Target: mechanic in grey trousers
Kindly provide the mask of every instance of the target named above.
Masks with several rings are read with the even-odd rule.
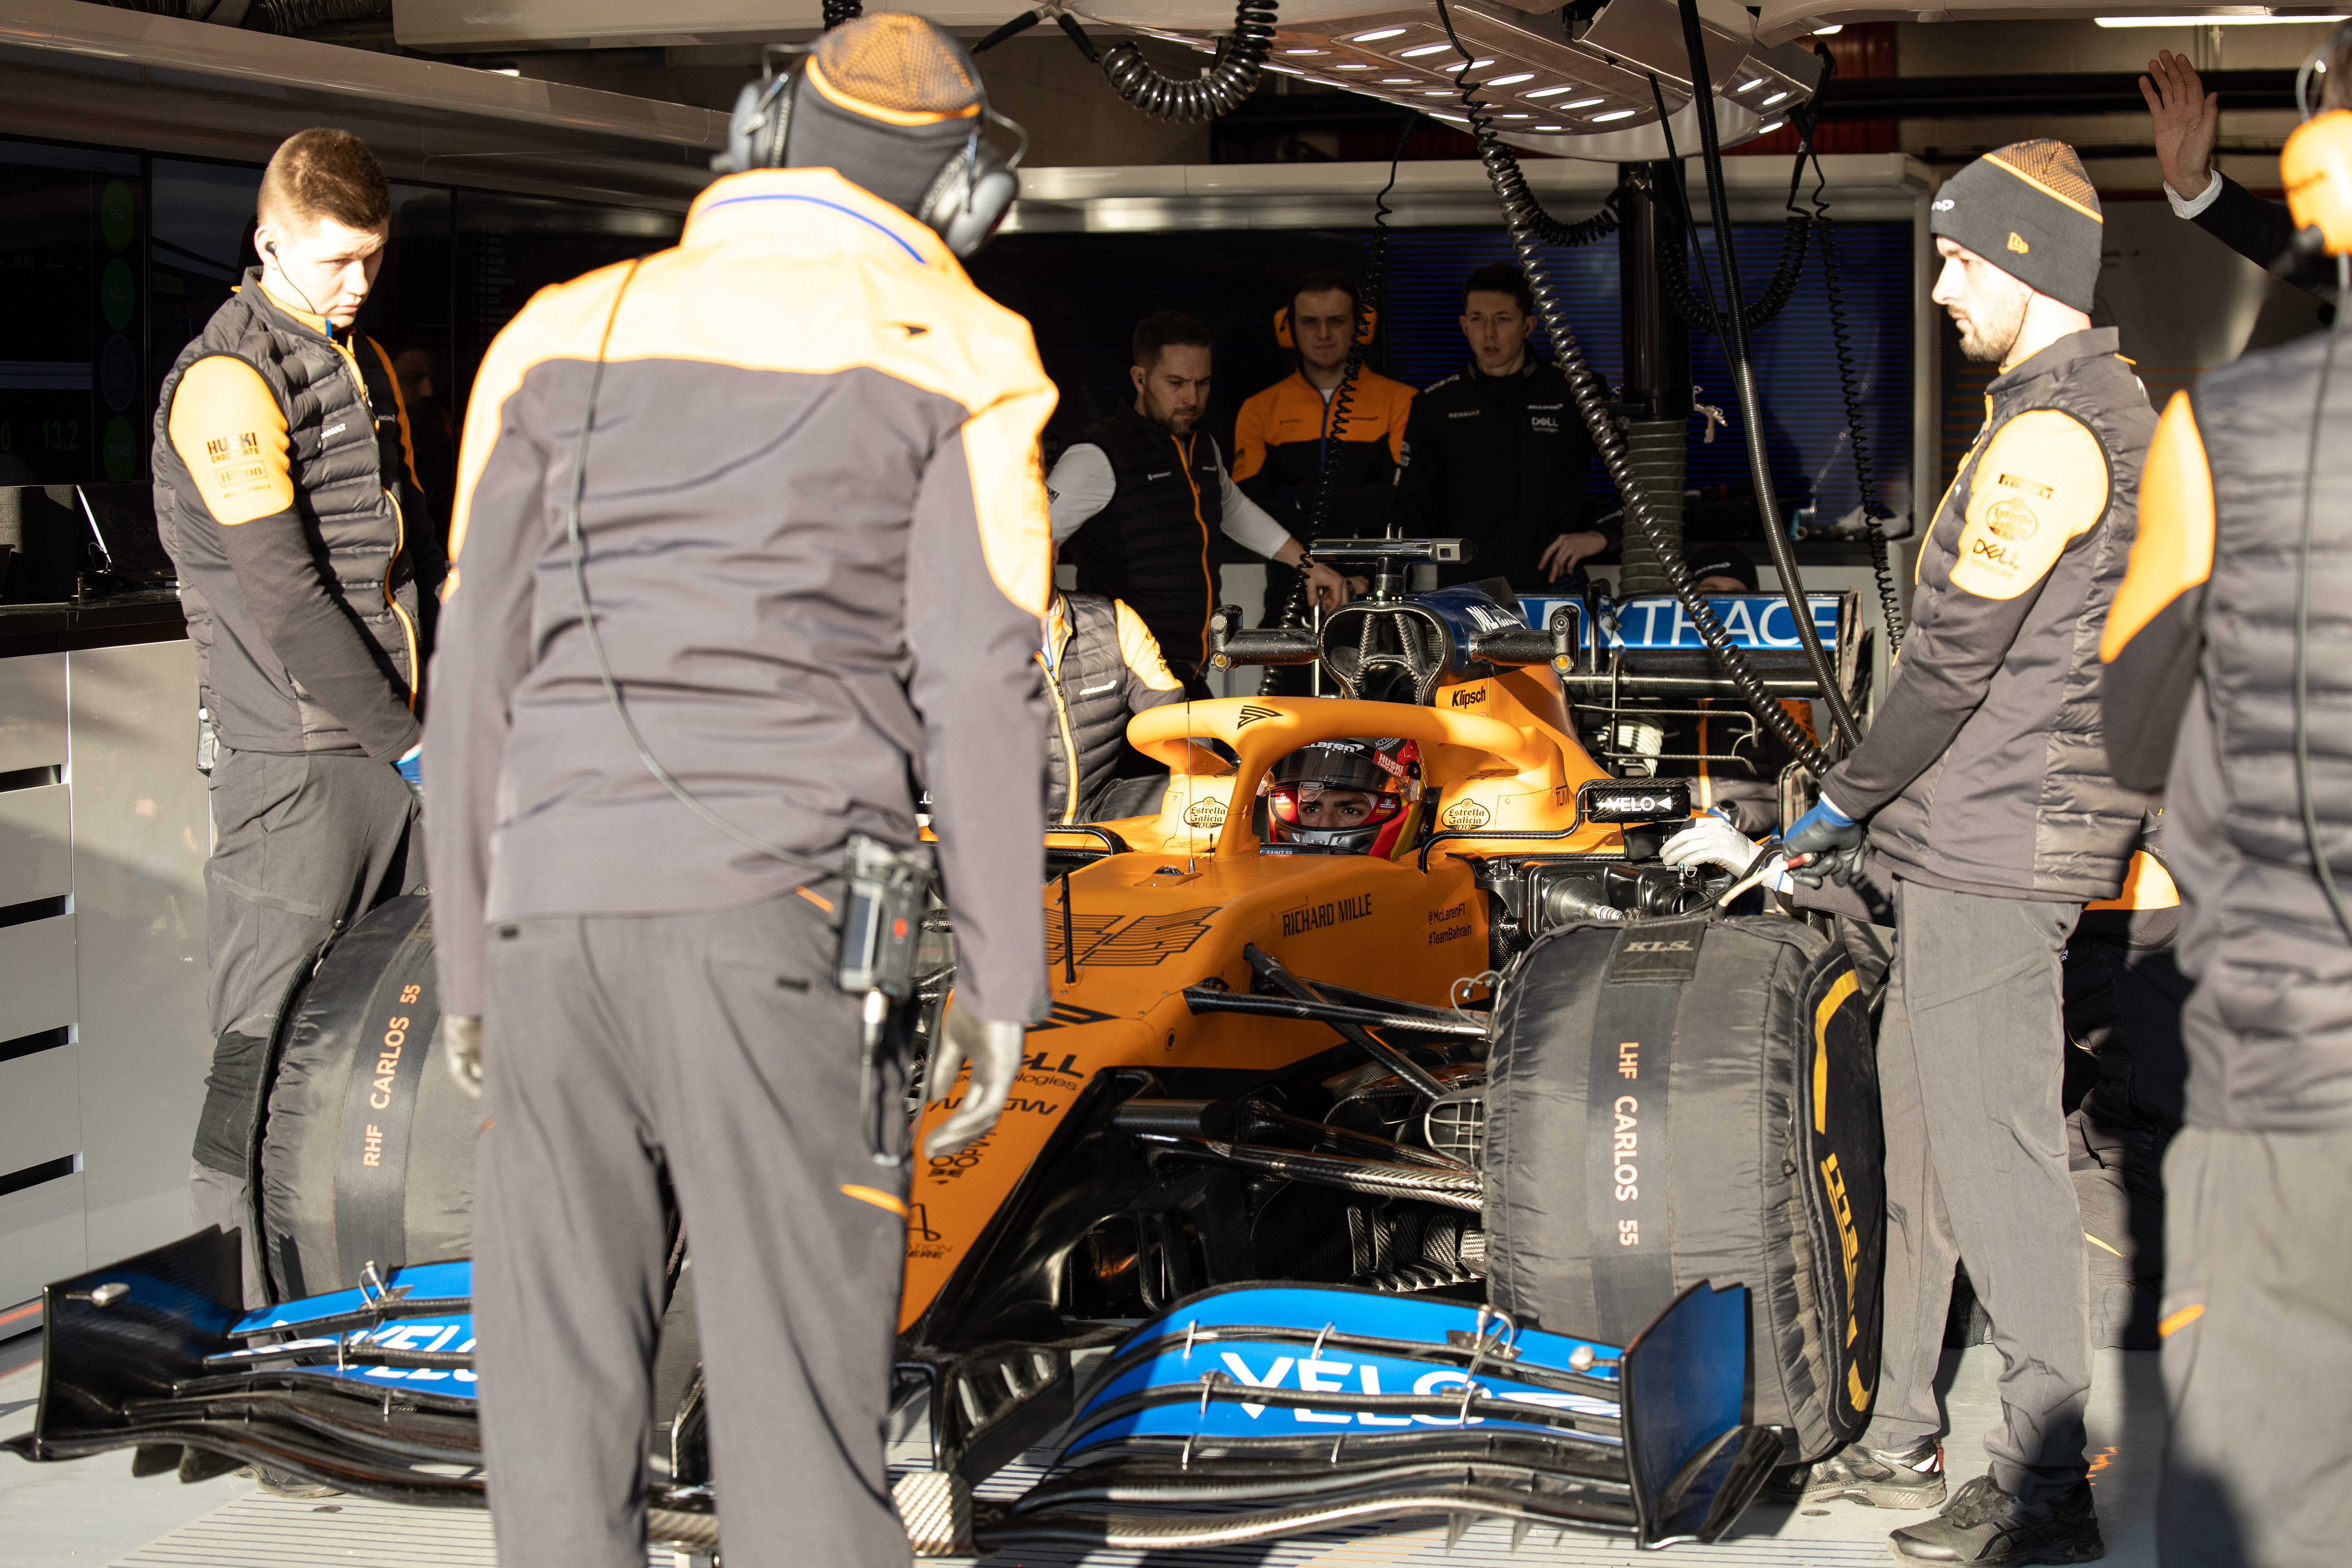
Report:
[[[1817,857],[1801,878],[1853,874],[1867,823],[1873,879],[1892,879],[1897,936],[1878,1048],[1888,1193],[1883,1375],[1864,1438],[1814,1467],[1803,1495],[1905,1509],[1944,1505],[1937,1518],[1892,1533],[1897,1557],[1989,1565],[2091,1561],[2104,1552],[2084,1465],[2083,1415],[2092,1373],[2083,1241],[2062,1119],[2061,958],[2084,902],[2116,895],[2147,801],[2108,774],[2100,724],[2098,637],[2134,540],[2139,471],[2156,418],[2111,330],[2093,330],[2088,314],[2101,258],[2099,202],[2071,147],[2030,141],[1979,158],[1942,187],[1930,219],[1946,266],[1933,297],[1952,313],[1969,357],[1997,363],[1985,426],[1929,528],[1898,673],[1869,735],[1822,780],[1822,803],[1788,834],[1790,855]],[[2003,1420],[1985,1439],[1992,1470],[1946,1500],[1934,1383],[1958,1260],[1993,1319]]]
[[[180,354],[161,386],[153,454],[159,533],[177,569],[205,704],[219,745],[208,780],[215,845],[205,868],[210,1012],[215,1048],[193,1152],[190,1203],[194,1225],[243,1233],[244,1300],[255,1307],[268,1300],[248,1174],[268,1092],[268,1051],[286,1000],[325,943],[379,902],[414,888],[423,865],[415,833],[419,650],[415,569],[404,523],[426,524],[422,506],[403,506],[397,391],[387,377],[371,383],[350,329],[376,277],[392,221],[388,184],[372,151],[349,132],[321,128],[297,132],[276,151],[261,180],[255,244],[263,262]]]
[[[499,1562],[508,1568],[643,1568],[655,1345],[663,1310],[666,1171],[690,1243],[721,1536],[729,1568],[907,1563],[910,1552],[885,1479],[884,1437],[905,1246],[907,1118],[891,1018],[875,1072],[861,1072],[863,998],[836,985],[844,850],[853,834],[916,852],[916,789],[933,786],[940,868],[958,941],[958,984],[929,1081],[944,1097],[967,1058],[972,1084],[926,1152],[950,1153],[992,1125],[1018,1068],[1024,1023],[1044,1017],[1042,700],[1035,658],[1052,586],[1047,506],[1034,452],[1055,398],[1026,324],[973,287],[944,237],[974,205],[950,185],[986,122],[978,71],[954,38],[909,13],[882,13],[835,27],[778,92],[736,120],[738,170],[701,194],[677,247],[541,292],[499,338],[479,370],[464,433],[454,584],[445,601],[426,754],[437,826],[431,846],[446,1048],[481,1063],[475,1283],[484,1456]]]
[[[2159,1561],[2168,1568],[2321,1568],[2346,1561],[2352,1527],[2352,622],[2351,404],[2314,407],[2337,346],[2319,332],[2210,372],[2169,403],[2149,451],[2140,538],[2103,639],[2107,752],[2120,778],[2166,790],[2168,858],[2182,891],[2181,969],[2195,984],[2181,1018],[2189,1063],[2183,1128],[2164,1158],[2166,1279],[2158,1330],[2169,1421],[2158,1510]],[[2344,76],[2328,71],[2330,108]]]

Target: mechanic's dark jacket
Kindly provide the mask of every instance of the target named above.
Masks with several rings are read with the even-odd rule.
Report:
[[[580,515],[588,595],[612,669],[651,753],[709,809],[765,843],[836,865],[851,831],[908,849],[916,844],[915,788],[930,784],[963,1004],[986,1019],[1037,1020],[1047,1006],[1040,903],[1045,709],[1035,657],[1051,594],[1050,538],[1035,443],[1055,399],[1024,321],[985,299],[932,230],[828,169],[770,169],[724,177],[697,197],[677,247],[541,291],[497,338],[478,372],[467,414],[437,667],[448,698],[433,709],[425,754],[442,1007],[478,1014],[484,921],[525,915],[661,912],[740,907],[803,889],[829,911],[840,887],[745,847],[687,809],[641,763],[615,719],[582,632],[565,521],[591,374],[609,327]]]
[[[1056,595],[1038,657],[1055,713],[1046,749],[1046,819],[1065,823],[1092,821],[1091,803],[1112,778],[1122,754],[1127,723],[1132,713],[1183,699],[1183,686],[1170,671],[1144,622],[1123,602],[1082,594]]]
[[[1330,401],[1301,373],[1297,373],[1247,398],[1236,417],[1232,478],[1245,492],[1307,545],[1307,525],[1321,483],[1331,431]],[[1349,404],[1338,436],[1337,468],[1323,531],[1326,537],[1378,537],[1387,523],[1413,390],[1403,384],[1360,367],[1348,393]]]
[[[1542,589],[1539,556],[1560,533],[1586,531],[1587,489],[1592,449],[1558,366],[1528,356],[1520,372],[1503,377],[1486,376],[1475,364],[1421,391],[1412,404],[1399,462],[1395,513],[1407,537],[1465,537],[1477,544],[1474,561],[1438,567],[1440,586],[1501,577],[1523,592]]]
[[[1986,424],[1938,510],[1922,549],[1911,625],[1891,688],[1864,743],[1823,779],[1823,793],[1847,814],[1870,819],[1871,842],[1896,876],[1958,891],[2068,902],[2115,896],[2148,802],[2109,774],[2099,712],[2099,635],[2132,546],[2141,463],[2156,422],[2140,383],[2117,353],[2115,329],[2072,333],[1991,380]]]
[[[2186,1121],[2200,1127],[2292,1131],[2352,1128],[2352,950],[2320,887],[2307,845],[2294,748],[2295,610],[2309,421],[2326,335],[2320,333],[2211,371],[2168,405],[2150,452],[2140,498],[2140,532],[2104,637],[2107,751],[2119,778],[2166,792],[2165,858],[2181,890],[2185,915],[2175,952],[2195,986],[2182,1020],[2190,1063]],[[2352,891],[2352,482],[2340,456],[2352,443],[2352,406],[2330,405],[2314,494],[2305,711],[2311,804],[2337,886]]]
[[[163,383],[154,428],[153,458],[159,533],[178,571],[204,702],[225,745],[245,752],[358,753],[394,762],[417,742],[417,595],[400,504],[387,489],[378,432],[360,360],[322,318],[287,308],[265,292],[257,268],[181,353]]]
[[[1125,601],[1140,616],[1169,661],[1186,674],[1196,672],[1207,662],[1207,624],[1216,606],[1215,543],[1223,523],[1220,456],[1214,440],[1199,430],[1180,437],[1126,405],[1084,431],[1077,443],[1097,446],[1108,459],[1117,484],[1113,500],[1062,545],[1062,557],[1076,566],[1078,591]]]

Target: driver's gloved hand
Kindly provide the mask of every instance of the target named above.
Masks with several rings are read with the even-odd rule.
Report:
[[[1864,829],[1856,820],[1845,815],[1824,795],[1814,807],[1799,819],[1782,837],[1791,878],[1810,888],[1819,888],[1825,878],[1845,887],[1860,868],[1864,839]]]
[[[961,1105],[925,1140],[923,1153],[928,1160],[954,1154],[986,1134],[997,1121],[1022,1067],[1026,1026],[1016,1021],[982,1020],[951,1002],[945,1015],[939,1040],[925,1075],[926,1100],[942,1100],[953,1092],[960,1069],[969,1063],[971,1076]]]

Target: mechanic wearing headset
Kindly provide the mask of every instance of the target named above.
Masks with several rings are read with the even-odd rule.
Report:
[[[215,842],[205,868],[211,1024],[216,1042],[191,1168],[194,1221],[245,1235],[244,1290],[251,1306],[268,1300],[247,1189],[248,1146],[262,1112],[268,1045],[290,984],[337,931],[422,879],[415,833],[419,656],[417,589],[402,507],[386,484],[398,482],[398,446],[378,436],[399,405],[388,377],[372,388],[350,330],[378,274],[392,218],[388,185],[373,153],[349,132],[323,128],[299,132],[275,152],[261,180],[256,240],[260,264],[180,355],[161,386],[152,448],[159,533],[176,567],[197,660],[199,694],[220,745],[208,781]]]
[[[2352,737],[2343,719],[2352,700],[2345,607],[2352,602],[2352,406],[2338,394],[2314,431],[2315,400],[2341,348],[2323,332],[2209,372],[2168,405],[2147,459],[2138,537],[2101,643],[2107,752],[2118,777],[2167,797],[2166,858],[2183,894],[2179,964],[2194,986],[2181,1016],[2189,1065],[2183,1127],[2164,1157],[2166,1274],[2159,1327],[2169,1423],[2158,1513],[2161,1560],[2169,1568],[2307,1568],[2341,1562],[2352,1532],[2352,1426],[2342,1416],[2352,1373],[2352,933],[2340,894],[2352,885]],[[2294,139],[2346,135],[2342,124],[2322,121],[2297,130]],[[2352,235],[2329,221],[2329,250],[2352,249]]]
[[[485,356],[467,418],[428,771],[445,1049],[482,1067],[475,1278],[484,1456],[500,1563],[643,1568],[649,1410],[667,1247],[660,1181],[665,1167],[690,1237],[726,1555],[730,1565],[905,1563],[909,1547],[886,1482],[883,1444],[910,1177],[897,1161],[903,1012],[887,1020],[870,1079],[859,995],[839,986],[841,866],[851,834],[912,851],[918,782],[952,779],[935,816],[960,972],[930,1083],[946,1096],[967,1058],[972,1079],[925,1152],[950,1153],[992,1125],[1020,1063],[1023,1026],[1047,1009],[1039,885],[1044,784],[1034,737],[1045,722],[1034,655],[1052,591],[1046,509],[1034,453],[1055,397],[1024,321],[985,299],[959,265],[1012,200],[1012,175],[981,143],[987,105],[964,47],[929,21],[895,11],[844,23],[793,76],[738,100],[729,174],[697,198],[677,247],[538,293]],[[671,794],[652,758],[708,817]]]
[[[1800,879],[1853,876],[1867,822],[1874,873],[1893,877],[1897,937],[1879,1046],[1888,1220],[1883,1378],[1864,1438],[1814,1467],[1805,1497],[1918,1508],[1945,1499],[1935,1382],[1957,1258],[1963,1261],[1993,1321],[2004,1419],[1985,1439],[1992,1468],[1955,1493],[1937,1519],[1892,1532],[1897,1557],[1978,1564],[2089,1561],[2103,1550],[2084,1461],[2083,1412],[2092,1372],[2083,1237],[2061,1110],[2062,958],[2083,903],[2116,895],[2148,803],[2107,773],[2098,708],[2098,637],[2134,537],[2139,471],[2156,418],[2111,330],[2090,326],[2104,227],[2097,196],[2071,146],[2033,140],[1982,156],[1941,186],[1930,220],[1945,266],[1933,297],[1952,313],[1969,357],[1997,363],[1984,426],[1925,541],[1910,633],[1893,688],[1864,742],[1823,778],[1822,800],[1786,837],[1790,857],[1813,856]]]
[[[1055,540],[1076,568],[1078,591],[1125,600],[1142,617],[1171,668],[1192,696],[1204,699],[1209,622],[1220,597],[1213,562],[1219,531],[1280,565],[1297,568],[1307,556],[1303,547],[1255,502],[1236,489],[1213,439],[1197,433],[1212,374],[1212,338],[1206,326],[1192,317],[1164,310],[1139,321],[1131,340],[1136,402],[1087,428],[1061,456],[1047,480]],[[1310,590],[1328,609],[1345,604],[1349,593],[1339,573],[1311,562],[1305,571]]]
[[[1346,366],[1361,299],[1355,282],[1344,272],[1325,268],[1305,274],[1293,286],[1289,303],[1275,317],[1277,340],[1298,353],[1298,370],[1245,400],[1237,416],[1233,476],[1240,489],[1296,535],[1303,535],[1314,511],[1331,447],[1336,443],[1332,491],[1323,528],[1335,538],[1379,537],[1385,530],[1393,493],[1393,478],[1413,393],[1411,387],[1360,364],[1343,417],[1335,427],[1332,408]],[[1297,584],[1297,573],[1277,563],[1267,566],[1263,625],[1277,625]],[[1281,671],[1299,678],[1299,692],[1307,690],[1302,669]],[[1360,334],[1368,340],[1375,324],[1366,321]]]
[[[1132,714],[1184,699],[1183,685],[1173,677],[1142,619],[1123,602],[1094,595],[1055,593],[1038,658],[1054,712],[1046,741],[1047,821],[1065,824],[1112,820],[1156,812],[1167,782],[1167,771],[1129,778],[1117,777],[1125,749],[1126,726]]]
[[[1499,262],[1477,269],[1465,280],[1460,325],[1473,354],[1470,367],[1420,392],[1412,405],[1397,474],[1396,516],[1406,537],[1466,537],[1477,546],[1474,559],[1437,569],[1440,586],[1502,578],[1522,592],[1537,591],[1617,545],[1618,536],[1584,523],[1592,449],[1558,365],[1535,358],[1527,346],[1534,325],[1531,293],[1519,268]]]

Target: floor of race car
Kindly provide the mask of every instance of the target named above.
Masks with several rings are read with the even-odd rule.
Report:
[[[270,1498],[235,1476],[184,1487],[166,1477],[133,1480],[127,1453],[70,1463],[29,1465],[0,1454],[0,1568],[48,1568],[66,1563],[153,1568],[486,1568],[494,1563],[488,1519],[479,1512],[402,1507],[346,1498],[301,1502]],[[1160,1554],[1169,1568],[1381,1568],[1393,1564],[1538,1568],[1827,1568],[1886,1562],[1885,1531],[1917,1516],[1835,1505],[1818,1510],[1759,1504],[1723,1542],[1642,1555],[1611,1538],[1535,1531],[1514,1555],[1507,1524],[1479,1522],[1447,1553],[1444,1526],[1351,1531],[1276,1544]],[[2111,1568],[2155,1568],[2152,1514],[2165,1416],[2155,1352],[2100,1352],[2088,1416],[2095,1487]],[[1982,1472],[1981,1432],[1997,1415],[1995,1352],[1982,1345],[1946,1355],[1948,1468],[1957,1479]],[[29,1427],[38,1390],[37,1335],[0,1343],[0,1434]],[[1138,1553],[1069,1550],[998,1557],[997,1568],[1125,1568],[1150,1561]],[[1019,1465],[994,1478],[982,1495],[1012,1495],[1036,1479],[1037,1469]],[[927,1458],[918,1432],[892,1447],[892,1465],[917,1465]],[[648,1568],[687,1568],[690,1560],[656,1552]]]

